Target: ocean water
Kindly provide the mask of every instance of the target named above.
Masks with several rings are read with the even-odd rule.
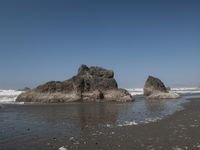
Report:
[[[80,138],[88,129],[96,131],[90,136],[96,136],[102,134],[102,129],[112,130],[112,128],[121,128],[125,126],[136,126],[139,124],[144,124],[157,121],[166,117],[184,108],[182,104],[189,102],[188,98],[200,97],[200,90],[196,88],[197,89],[180,88],[182,89],[172,89],[176,92],[182,95],[180,99],[154,100],[145,100],[141,89],[129,89],[130,94],[135,95],[135,101],[128,103],[80,103],[58,104],[29,104],[15,103],[15,98],[22,92],[11,90],[0,90],[0,121],[1,119],[0,128],[0,149],[23,149],[21,150],[30,149],[57,149],[63,145],[68,140],[74,138]],[[55,143],[51,147],[47,147],[48,143]]]
[[[0,103],[14,103],[18,95],[22,93],[24,91],[10,90],[1,90],[0,88]]]
[[[182,87],[180,88],[171,88],[171,91],[182,95],[185,95],[198,94],[200,93],[200,88],[198,87]],[[131,88],[127,89],[131,95],[143,95],[143,88],[132,88],[130,89]]]
[[[45,109],[40,111],[47,111],[48,114],[49,107],[57,112],[56,109],[63,110],[63,114],[69,118],[79,118],[81,114],[86,118],[92,118],[96,119],[96,117],[102,118],[102,120],[97,120],[96,124],[103,126],[110,126],[108,127],[117,126],[123,126],[134,125],[156,121],[161,119],[183,108],[182,104],[188,102],[188,98],[200,96],[200,88],[172,88],[171,90],[181,95],[180,99],[154,100],[145,100],[143,93],[143,89],[139,88],[133,89],[127,89],[131,94],[135,96],[135,101],[130,103],[80,103],[60,104],[32,105],[33,107],[26,105],[19,107],[18,104],[25,104],[23,103],[16,103],[15,101],[18,95],[22,93],[22,91],[10,90],[0,90],[0,118],[3,111],[7,111],[14,108],[16,114],[17,113],[21,113],[21,108],[25,109],[27,107],[34,110],[38,107]],[[88,124],[95,124],[95,122],[88,120]],[[81,113],[79,109],[85,113]],[[72,113],[76,114],[74,117]],[[109,119],[110,116],[113,119]],[[43,112],[40,113],[43,114]],[[83,119],[86,120],[88,119]],[[19,112],[18,111],[19,108]]]

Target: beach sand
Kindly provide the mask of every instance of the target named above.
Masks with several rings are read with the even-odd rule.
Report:
[[[88,131],[84,131],[82,138],[85,140],[78,145],[73,147],[72,149],[76,148],[80,149],[89,150],[99,149],[100,150],[118,150],[116,149],[123,150],[154,150],[185,150],[196,150],[200,149],[200,99],[195,99],[184,105],[185,109],[174,114],[162,120],[156,122],[140,125],[122,127],[102,129],[99,129],[95,136],[94,134],[96,129],[88,129]]]
[[[6,127],[2,128],[0,134],[0,150],[10,150],[14,149],[18,150],[55,150],[63,146],[68,149],[93,150],[161,150],[196,150],[200,149],[200,99],[194,99],[190,102],[184,104],[184,109],[173,114],[169,116],[164,119],[154,122],[146,124],[118,127],[117,126],[113,127],[108,125],[107,127],[98,126],[90,127],[85,127],[78,132],[77,137],[72,135],[77,131],[66,132],[62,125],[54,126],[52,125],[48,130],[44,132],[42,128],[28,128],[28,126],[23,127],[24,122],[20,121],[12,128],[10,127],[6,132]],[[51,124],[51,119],[52,115],[47,121]],[[17,116],[14,116],[13,119],[17,119]],[[29,126],[30,125],[35,123],[29,122]],[[26,110],[25,113],[31,113]],[[7,122],[8,126],[12,126]],[[16,127],[19,129],[15,131]]]

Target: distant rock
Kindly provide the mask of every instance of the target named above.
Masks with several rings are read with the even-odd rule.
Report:
[[[133,98],[126,90],[122,89],[118,89],[118,86],[116,81],[114,78],[114,72],[100,67],[89,67],[85,65],[81,65],[78,70],[78,71],[77,75],[69,79],[62,82],[60,81],[51,81],[39,86],[38,87],[21,94],[17,97],[16,101],[21,102],[29,102],[52,103],[63,103],[77,101],[87,102],[90,101],[122,101],[124,102],[133,100]]]
[[[179,96],[178,94],[170,91],[166,88],[163,82],[159,79],[152,76],[149,76],[145,83],[144,88],[144,96],[145,96],[149,99],[168,99],[172,98],[170,99],[178,98]]]
[[[32,90],[30,88],[26,87],[22,89],[18,89],[17,91],[27,91]]]
[[[145,83],[144,90],[144,95],[147,96],[148,96],[156,92],[162,92],[167,93],[167,89],[164,84],[161,80],[152,76],[149,76]]]

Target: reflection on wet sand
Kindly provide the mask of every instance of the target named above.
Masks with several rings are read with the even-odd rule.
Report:
[[[145,104],[146,108],[149,112],[155,113],[163,111],[165,108],[165,100],[145,100]]]
[[[7,148],[14,149],[21,148],[22,141],[28,141],[28,145],[34,145],[39,141],[40,145],[35,145],[36,149],[42,147],[44,150],[46,145],[50,145],[47,143],[53,143],[54,147],[51,149],[55,149],[63,143],[65,143],[71,138],[77,138],[81,139],[82,136],[88,134],[94,135],[103,134],[101,131],[102,128],[111,128],[119,126],[130,125],[134,125],[140,123],[145,123],[149,121],[156,121],[152,119],[159,117],[162,118],[178,110],[180,106],[180,104],[184,102],[184,99],[163,101],[148,101],[141,97],[133,103],[75,103],[69,104],[31,105],[4,105],[0,110],[0,118],[1,122],[0,127],[0,145],[3,145]],[[10,143],[11,140],[13,144],[8,145],[4,143]]]
[[[116,121],[118,114],[119,113],[120,113],[118,105],[112,104],[114,105],[110,105],[103,103],[101,104],[91,104],[93,105],[87,104],[82,107],[81,104],[79,108],[78,106],[77,116],[78,115],[80,116],[78,117],[80,121],[80,126],[82,129],[87,126],[94,126],[103,125],[107,123],[112,123],[113,125]]]

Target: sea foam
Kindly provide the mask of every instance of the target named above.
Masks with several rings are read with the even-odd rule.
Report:
[[[22,93],[24,91],[10,90],[0,90],[0,103],[11,103],[15,102],[16,99],[18,95]]]
[[[196,87],[183,87],[179,88],[171,88],[171,90],[169,90],[178,94],[197,94],[199,93],[200,95],[200,88]],[[133,96],[138,95],[143,95],[143,88],[127,88],[126,90]]]
[[[187,88],[171,88],[171,90],[179,94],[193,94],[200,93],[200,88],[196,87],[191,87]]]
[[[143,88],[132,88],[134,89],[129,88],[127,89],[126,89],[132,96],[137,95],[143,95]]]

